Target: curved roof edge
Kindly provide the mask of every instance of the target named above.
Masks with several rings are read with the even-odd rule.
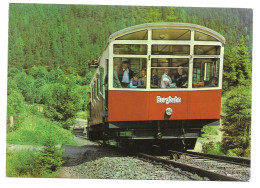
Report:
[[[224,44],[226,43],[226,41],[224,37],[222,35],[215,31],[206,27],[194,24],[187,23],[169,22],[165,22],[161,23],[147,23],[134,26],[123,29],[116,32],[110,35],[108,40],[107,43],[111,42],[109,41],[115,38],[123,35],[128,33],[132,31],[135,31],[147,28],[163,28],[168,27],[181,28],[185,29],[185,28],[189,29],[193,29],[207,33],[213,36],[218,39],[218,40]]]

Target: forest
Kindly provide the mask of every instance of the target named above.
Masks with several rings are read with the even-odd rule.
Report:
[[[222,134],[222,141],[207,140],[208,135],[216,134],[214,129],[208,127],[204,129],[203,152],[218,153],[236,156],[250,157],[251,131],[251,105],[252,75],[252,53],[253,25],[252,21],[253,13],[251,9],[167,7],[133,6],[75,5],[28,4],[9,4],[8,67],[7,120],[7,143],[18,143],[38,145],[44,145],[45,151],[29,154],[24,151],[23,155],[29,155],[23,165],[29,164],[32,169],[24,170],[23,166],[18,167],[17,163],[21,160],[21,154],[7,153],[7,176],[43,176],[47,177],[62,164],[61,152],[55,149],[54,145],[68,143],[74,143],[70,127],[75,121],[76,117],[87,118],[87,111],[86,107],[88,87],[94,69],[88,68],[88,61],[93,58],[97,59],[101,54],[109,36],[113,33],[124,28],[144,23],[159,22],[181,22],[198,24],[212,29],[223,35],[227,42],[225,49],[223,83],[222,125],[219,130]],[[30,159],[38,159],[32,164]],[[34,169],[40,169],[36,173]],[[52,158],[57,159],[52,162]]]

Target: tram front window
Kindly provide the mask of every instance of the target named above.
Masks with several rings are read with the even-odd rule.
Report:
[[[194,59],[193,66],[193,79],[192,84],[193,82],[193,88],[204,87],[218,87],[219,85],[219,79],[218,81],[219,75],[219,65],[220,67],[219,59],[209,58],[196,58],[198,59]]]
[[[188,71],[189,59],[183,58],[179,59],[175,58],[176,59],[166,58],[161,58],[157,59],[152,59],[151,78],[151,88],[160,88],[164,89],[169,88],[187,88],[188,86]]]
[[[147,78],[147,70],[146,72],[147,63],[146,58],[122,58],[116,57],[115,59],[114,57],[113,77],[113,87],[116,88],[146,88]]]

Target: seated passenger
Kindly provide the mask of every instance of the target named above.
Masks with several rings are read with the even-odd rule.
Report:
[[[129,87],[130,80],[133,76],[134,72],[128,67],[130,67],[128,61],[123,61],[122,64],[122,68],[119,69],[118,74],[119,80],[121,81],[121,85],[124,87]]]
[[[151,83],[151,87],[156,88],[154,87],[158,87],[158,79],[157,70],[156,69],[152,69]]]
[[[133,78],[130,80],[130,86],[129,84],[130,88],[137,88],[138,86],[138,80],[139,82],[138,78],[138,74],[134,74]]]
[[[138,87],[142,88],[146,87],[146,70],[144,69],[142,69],[140,78],[138,80]]]
[[[183,68],[181,67],[178,68],[178,73],[174,76],[174,80],[175,80],[177,88],[178,87],[187,87],[187,78],[188,80],[187,74],[183,73]]]
[[[113,76],[113,87],[116,88],[122,88],[118,75],[119,66],[118,65],[114,65]]]
[[[212,77],[212,78],[208,86],[211,87],[217,87],[218,86],[217,81],[217,77]]]
[[[164,69],[164,73],[161,78],[161,88],[170,88],[170,85],[172,82],[171,78],[168,76],[169,72],[169,70],[168,69]]]

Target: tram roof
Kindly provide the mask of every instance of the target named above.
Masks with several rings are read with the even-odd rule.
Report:
[[[123,29],[112,34],[110,36],[107,42],[107,44],[112,40],[116,38],[126,34],[129,33],[145,29],[151,29],[156,28],[156,29],[160,28],[164,29],[167,28],[186,29],[192,29],[205,33],[214,37],[225,45],[226,41],[224,37],[222,35],[215,31],[206,27],[194,24],[186,23],[181,23],[167,22],[165,23],[148,23],[134,26]]]

